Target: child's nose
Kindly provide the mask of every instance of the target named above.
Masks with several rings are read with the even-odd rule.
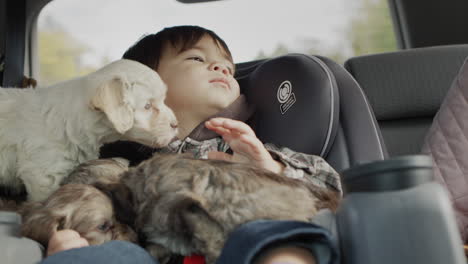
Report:
[[[220,63],[213,63],[211,68],[212,68],[213,71],[219,71],[225,75],[228,75],[229,73],[229,69],[224,64]]]

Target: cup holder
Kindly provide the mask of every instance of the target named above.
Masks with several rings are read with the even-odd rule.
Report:
[[[431,157],[426,155],[408,155],[380,161],[376,161],[360,165],[353,167],[342,172],[343,187],[346,193],[355,192],[376,192],[400,190],[413,187],[433,180],[433,166]]]

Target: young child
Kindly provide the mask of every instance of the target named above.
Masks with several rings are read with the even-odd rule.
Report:
[[[179,122],[179,140],[173,142],[165,149],[152,149],[135,143],[123,142],[109,144],[102,149],[100,157],[111,157],[120,156],[132,161],[132,165],[149,158],[156,152],[192,152],[197,158],[208,158],[223,159],[238,162],[250,162],[274,172],[281,173],[288,177],[299,178],[341,193],[339,174],[320,157],[295,152],[285,147],[280,148],[271,144],[263,144],[255,135],[254,131],[245,123],[252,113],[244,95],[240,94],[239,84],[233,76],[235,68],[230,51],[224,41],[212,31],[196,26],[178,26],[165,29],[155,34],[145,36],[125,52],[123,58],[136,60],[156,70],[168,87],[166,103],[174,112]],[[233,152],[231,156],[225,152],[229,150]]]
[[[102,152],[102,157],[115,156],[125,157],[135,163],[148,158],[155,152],[191,152],[198,158],[219,159],[253,164],[288,177],[298,178],[341,193],[339,174],[320,157],[295,152],[285,147],[280,148],[271,144],[263,144],[256,136],[254,132],[245,122],[250,116],[251,112],[244,96],[240,94],[240,86],[234,77],[235,67],[230,51],[224,41],[212,31],[196,26],[177,26],[165,29],[155,34],[145,36],[125,52],[123,58],[135,60],[147,65],[157,72],[168,87],[166,103],[174,112],[179,122],[178,126],[179,130],[178,139],[164,149],[151,149],[134,143],[122,142],[106,146]],[[260,258],[262,263],[311,263],[315,263],[316,252],[299,241],[290,241],[269,251]],[[65,249],[84,246],[84,242],[75,234],[65,231],[63,235],[59,232],[50,240],[48,255]],[[323,263],[319,258],[317,263]]]

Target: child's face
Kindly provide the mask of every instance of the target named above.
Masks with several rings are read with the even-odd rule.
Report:
[[[233,102],[240,95],[239,85],[233,76],[234,70],[234,66],[222,49],[218,47],[211,37],[205,36],[193,47],[185,51],[178,53],[176,49],[169,45],[164,49],[160,59],[157,71],[168,87],[166,103],[177,115],[189,111],[205,118],[218,112]]]

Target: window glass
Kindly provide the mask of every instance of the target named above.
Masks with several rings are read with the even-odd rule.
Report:
[[[37,78],[42,85],[48,84],[85,74],[121,57],[125,50],[145,34],[154,33],[165,27],[185,24],[202,26],[214,31],[228,43],[236,63],[294,52],[326,56],[340,63],[351,56],[396,50],[396,43],[386,0],[287,0],[229,0],[192,4],[185,4],[172,0],[157,1],[153,0],[55,0],[48,4],[41,13],[38,20],[38,49],[39,69]]]

